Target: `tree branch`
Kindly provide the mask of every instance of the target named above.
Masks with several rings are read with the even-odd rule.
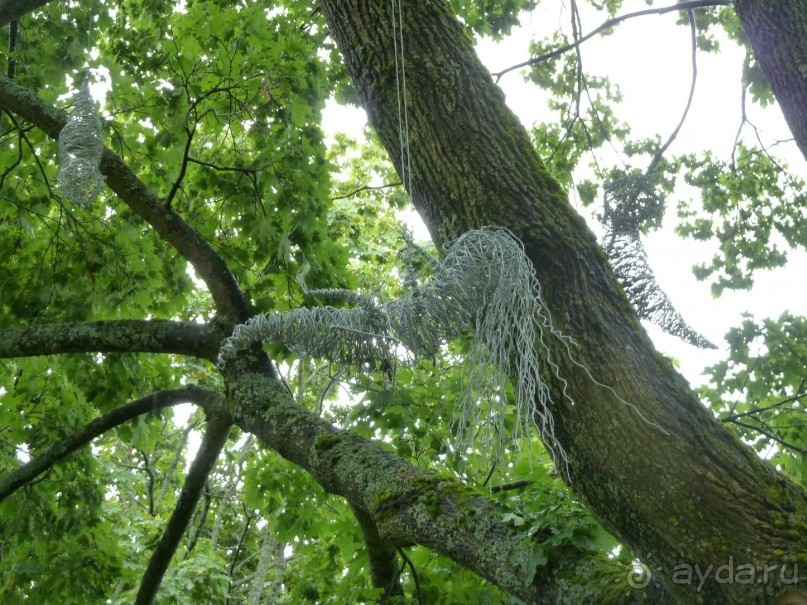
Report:
[[[361,186],[346,194],[341,195],[330,198],[332,202],[333,201],[349,198],[354,196],[364,191],[385,189],[386,188],[393,187],[402,186],[403,183],[399,182],[393,182],[378,186],[373,186],[367,185]]]
[[[733,421],[739,418],[759,414],[770,410],[783,408],[786,404],[798,401],[807,396],[807,392],[803,392],[800,388],[796,394],[772,404],[766,406],[758,407],[742,412],[736,412],[724,417],[720,417],[720,421],[724,423]],[[807,412],[807,410],[790,408],[784,408],[784,411],[801,412]]]
[[[403,591],[396,563],[396,546],[380,536],[374,520],[371,515],[355,506],[351,506],[354,515],[361,529],[367,551],[370,567],[370,573],[373,587],[384,590],[380,603],[388,603],[393,602],[394,597],[402,595]]]
[[[585,602],[601,602],[605,584],[588,581],[589,570],[595,567],[611,588],[611,582],[624,577],[624,569],[600,553],[570,544],[556,544],[551,541],[552,527],[512,523],[510,512],[485,493],[464,485],[454,477],[439,475],[415,467],[391,452],[354,434],[335,428],[317,416],[297,405],[282,385],[258,373],[246,373],[231,380],[230,399],[233,403],[235,423],[243,430],[251,433],[282,456],[307,471],[328,492],[344,497],[355,511],[362,511],[374,524],[379,539],[394,547],[419,544],[446,556],[514,595],[530,603],[557,603],[577,588],[586,596]],[[646,588],[660,601],[665,589],[651,585]]]
[[[28,13],[47,4],[51,0],[0,0],[0,28],[22,17]]]
[[[248,305],[229,267],[201,235],[165,204],[138,178],[118,155],[105,148],[100,169],[106,177],[106,184],[137,214],[147,221],[163,239],[178,250],[192,265],[209,290],[220,314],[235,322],[244,322],[249,316]],[[0,105],[29,121],[53,138],[57,140],[67,118],[66,113],[48,104],[32,91],[17,85],[5,76],[0,75]]]
[[[257,172],[265,169],[273,164],[268,164],[267,166],[249,167],[223,166],[213,163],[201,160],[188,155],[187,158],[188,162],[211,168],[217,171],[228,171],[244,173],[251,175],[253,175]]]
[[[56,354],[94,352],[136,352],[178,354],[216,361],[221,341],[229,335],[229,331],[218,323],[204,324],[166,320],[122,320],[118,321],[81,322],[57,324],[43,324],[0,331],[0,358],[25,357]]]
[[[166,526],[160,541],[153,552],[136,597],[135,605],[150,605],[153,601],[166,570],[189,523],[202,490],[219,454],[225,445],[231,425],[229,419],[220,415],[220,410],[209,416],[209,424],[198,453],[191,467],[173,513]]]
[[[573,42],[559,47],[551,51],[518,64],[513,65],[496,73],[492,74],[497,81],[504,75],[517,69],[535,64],[560,55],[575,48],[596,35],[629,19],[649,15],[660,15],[675,11],[692,10],[698,8],[717,6],[732,6],[732,0],[689,0],[665,7],[646,9],[617,16],[607,20],[590,32],[580,37]]]
[[[70,436],[63,440],[54,442],[47,452],[33,459],[4,476],[0,481],[0,502],[20,488],[80,448],[86,445],[95,438],[112,429],[140,415],[183,403],[189,402],[194,403],[205,409],[211,409],[215,401],[222,397],[219,392],[196,385],[189,385],[177,388],[162,390],[134,400],[116,408],[74,431]]]
[[[175,196],[179,189],[186,174],[190,151],[191,146],[195,132],[195,128],[191,129],[186,128],[187,137],[179,174],[165,200],[165,205],[170,207]]]
[[[416,596],[418,605],[423,605],[422,597],[421,592],[420,585],[416,568],[413,562],[406,554],[402,548],[398,548],[397,550],[401,557],[409,568],[413,578],[415,585]]]
[[[13,79],[16,73],[17,56],[16,58],[17,45],[19,37],[19,20],[13,20],[9,25],[8,58],[8,64],[7,75],[9,79]]]
[[[765,436],[784,447],[789,449],[801,455],[807,455],[807,449],[799,447],[784,440],[771,431],[759,426],[758,426],[735,419],[730,421],[736,425],[759,433]]]
[[[511,482],[499,485],[495,485],[490,488],[491,493],[495,493],[505,491],[520,489],[528,487],[535,482],[531,480],[518,480]]]
[[[662,157],[665,152],[674,141],[687,118],[693,100],[697,82],[698,69],[697,68],[697,31],[695,17],[693,11],[688,9],[687,14],[690,26],[691,40],[691,83],[688,98],[682,115],[677,125],[667,140],[655,153],[645,173],[650,178],[660,162]]]

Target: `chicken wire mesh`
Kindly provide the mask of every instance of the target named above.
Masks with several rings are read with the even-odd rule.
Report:
[[[717,348],[712,343],[692,328],[675,308],[666,293],[661,289],[649,264],[646,252],[641,240],[640,226],[650,224],[658,224],[663,216],[664,202],[649,177],[638,174],[626,174],[608,183],[605,188],[605,222],[604,247],[618,280],[640,317],[658,325],[665,331],[699,348]]]
[[[425,254],[408,244],[405,278],[406,292],[401,298],[380,304],[372,297],[341,290],[318,290],[311,293],[352,302],[353,308],[316,307],[257,315],[235,329],[220,350],[219,363],[223,366],[251,343],[265,341],[284,344],[299,357],[321,357],[336,363],[358,365],[371,361],[398,360],[406,364],[421,356],[434,356],[442,345],[470,327],[475,334],[469,351],[464,355],[462,395],[454,408],[456,449],[462,453],[476,443],[485,456],[495,459],[501,458],[505,441],[527,435],[531,426],[536,426],[555,465],[566,462],[565,452],[555,438],[549,390],[541,379],[542,363],[564,385],[545,338],[558,336],[541,301],[540,284],[519,240],[506,229],[488,227],[466,233],[446,247],[443,261],[431,256],[432,277],[423,284],[411,267],[411,258]],[[507,430],[505,421],[509,403],[506,394],[508,376],[514,381],[516,423],[512,432]]]
[[[59,154],[60,170],[57,181],[63,196],[76,204],[84,206],[89,205],[97,197],[104,185],[104,178],[99,169],[104,147],[102,125],[91,96],[88,80],[86,78],[75,97],[74,107],[59,135]]]

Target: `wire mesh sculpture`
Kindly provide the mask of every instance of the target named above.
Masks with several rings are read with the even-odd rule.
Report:
[[[505,392],[508,376],[513,379],[517,422],[510,438],[525,436],[532,425],[536,426],[554,463],[566,463],[565,452],[555,438],[549,390],[540,377],[544,363],[560,384],[566,385],[544,339],[550,336],[561,337],[568,352],[568,341],[555,331],[541,299],[540,286],[521,242],[506,229],[488,227],[466,233],[446,247],[443,261],[428,255],[409,241],[404,253],[406,293],[400,298],[383,304],[368,296],[344,290],[317,290],[310,293],[351,302],[354,308],[299,308],[283,313],[275,312],[256,316],[236,328],[220,349],[219,362],[223,368],[242,349],[257,341],[281,342],[300,357],[322,357],[341,364],[360,365],[369,361],[399,360],[405,363],[436,354],[442,345],[470,327],[476,335],[465,358],[463,393],[454,409],[457,451],[464,452],[477,440],[483,454],[497,460],[508,437],[505,422],[508,400]],[[422,284],[412,263],[415,256],[425,256],[432,268],[431,278]]]
[[[102,125],[90,93],[89,83],[86,78],[75,97],[74,108],[59,135],[59,151],[60,171],[58,177],[58,183],[63,195],[74,203],[84,206],[89,204],[97,197],[104,185],[104,178],[99,169],[104,149]]]
[[[658,325],[667,332],[695,346],[715,349],[717,347],[689,326],[660,287],[648,262],[647,255],[641,240],[640,226],[660,223],[664,209],[663,201],[650,177],[642,174],[623,174],[609,182],[605,188],[605,225],[604,248],[619,281],[641,318],[646,319]]]

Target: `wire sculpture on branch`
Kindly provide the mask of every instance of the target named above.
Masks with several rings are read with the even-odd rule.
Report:
[[[667,332],[695,346],[715,349],[717,347],[689,326],[660,287],[648,262],[647,255],[641,240],[640,225],[659,225],[664,211],[664,202],[651,178],[644,174],[629,173],[620,175],[607,183],[605,188],[604,213],[605,225],[604,248],[619,281],[641,318],[646,319],[658,325]]]
[[[567,463],[565,452],[555,438],[549,389],[541,379],[542,362],[562,386],[566,385],[544,339],[551,336],[561,338],[568,352],[568,340],[555,330],[541,299],[541,288],[521,242],[507,229],[487,227],[466,233],[446,246],[443,260],[431,256],[408,240],[403,254],[405,295],[382,304],[372,297],[345,290],[315,290],[307,293],[350,302],[353,308],[317,307],[258,315],[237,327],[219,351],[219,363],[222,367],[242,349],[259,340],[285,344],[294,355],[325,358],[340,364],[360,365],[370,361],[396,360],[409,364],[419,357],[435,356],[441,346],[470,327],[475,332],[470,351],[464,356],[463,393],[453,413],[458,451],[463,452],[473,444],[477,427],[483,427],[478,441],[483,454],[498,459],[508,436],[504,423],[508,404],[505,387],[509,376],[513,379],[517,422],[510,438],[524,437],[534,424],[556,466]],[[431,268],[431,278],[423,283],[414,262],[417,257],[425,257]]]
[[[92,203],[104,186],[104,178],[99,169],[104,149],[102,125],[90,93],[89,83],[86,78],[75,97],[74,108],[59,136],[59,151],[60,171],[58,177],[58,183],[63,195],[74,203],[84,206]]]

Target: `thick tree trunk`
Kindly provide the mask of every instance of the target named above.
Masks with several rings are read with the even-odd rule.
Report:
[[[403,159],[400,140],[393,20],[389,3],[372,0],[322,0],[326,18],[371,121],[401,173],[401,165],[412,166],[411,198],[437,243],[466,230],[487,225],[507,226],[521,239],[533,263],[555,326],[575,340],[574,358],[592,372],[569,360],[561,345],[555,350],[574,403],[556,391],[553,408],[557,437],[569,457],[570,484],[608,528],[651,567],[678,603],[772,603],[793,578],[796,564],[807,570],[807,498],[804,492],[778,474],[711,417],[670,363],[654,350],[614,278],[597,243],[532,148],[526,132],[505,105],[503,96],[475,55],[471,43],[443,0],[403,4],[403,54],[405,58],[410,157]],[[715,574],[716,568],[729,565],[746,573],[737,582]],[[700,583],[694,568],[709,575]],[[747,582],[751,568],[755,574],[753,584]],[[602,384],[613,388],[626,404]]]
[[[641,415],[617,399],[567,358],[562,366],[576,405],[558,395],[554,408],[558,436],[570,458],[570,483],[615,534],[658,573],[678,602],[730,603],[773,602],[778,593],[807,569],[806,494],[771,470],[708,415],[683,381],[652,348],[612,276],[597,245],[530,147],[528,138],[473,53],[469,42],[442,2],[427,0],[404,4],[404,34],[414,199],[437,241],[485,223],[509,226],[526,244],[557,326],[576,339],[575,358],[591,368],[593,376],[639,408]],[[232,404],[240,426],[313,474],[325,489],[345,496],[355,508],[369,513],[380,538],[393,545],[422,544],[448,556],[529,602],[603,602],[600,597],[582,596],[592,564],[601,569],[609,563],[582,559],[587,554],[567,546],[553,549],[544,532],[510,526],[490,500],[445,478],[420,472],[379,447],[333,428],[294,405],[258,361],[231,375]],[[390,4],[373,0],[323,0],[323,7],[370,116],[397,165],[401,166]],[[226,266],[181,219],[163,205],[108,151],[102,166],[111,188],[193,263],[208,283],[223,316],[244,319],[246,306]],[[63,115],[0,75],[0,103],[55,136],[64,121]],[[72,330],[57,344],[51,334],[36,334],[42,347],[58,352],[81,350]],[[163,351],[160,337],[139,345]],[[210,357],[211,344],[200,355]]]
[[[807,158],[807,5],[801,0],[736,0],[735,9],[754,50],[754,55],[769,82],[802,154]]]

